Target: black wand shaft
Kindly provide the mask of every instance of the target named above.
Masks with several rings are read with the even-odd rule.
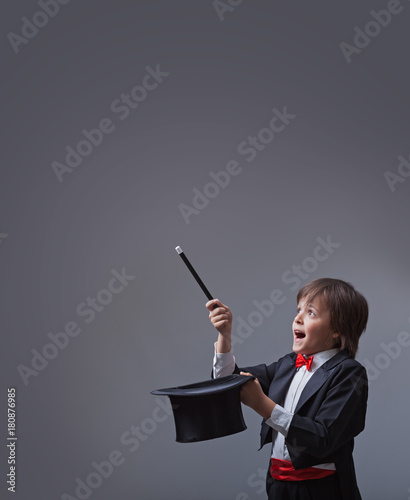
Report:
[[[213,300],[213,297],[195,270],[182,250],[181,247],[177,246],[176,249],[177,252],[180,256],[199,285],[209,300]],[[217,306],[218,308],[217,304],[214,304],[213,308],[214,310]]]

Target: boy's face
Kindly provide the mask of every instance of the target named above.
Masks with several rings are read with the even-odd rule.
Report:
[[[298,354],[310,355],[334,348],[335,341],[339,334],[331,331],[330,320],[330,313],[325,304],[320,298],[316,298],[312,301],[307,302],[303,297],[297,307],[297,314],[293,322],[293,332],[294,338],[293,347],[293,351]]]

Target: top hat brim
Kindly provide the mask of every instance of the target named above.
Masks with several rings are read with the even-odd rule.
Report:
[[[156,395],[181,396],[205,396],[227,391],[242,385],[250,380],[254,380],[255,377],[246,375],[231,374],[227,376],[187,385],[161,389],[151,391],[151,394]]]

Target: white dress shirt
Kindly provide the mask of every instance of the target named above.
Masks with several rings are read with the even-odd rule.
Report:
[[[283,460],[291,460],[285,441],[295,410],[301,394],[308,381],[319,368],[341,350],[336,348],[314,354],[310,370],[308,372],[305,365],[297,369],[284,400],[283,407],[277,404],[266,422],[273,430],[272,439],[273,441],[271,457]],[[214,377],[217,378],[232,374],[235,367],[235,358],[232,352],[224,353],[216,353],[216,342],[215,347],[213,370]],[[314,466],[317,468],[335,470],[336,468],[334,463],[327,463]]]

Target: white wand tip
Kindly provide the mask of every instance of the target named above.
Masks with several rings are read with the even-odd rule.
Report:
[[[178,254],[181,254],[182,252],[182,250],[180,246],[178,246],[174,249],[176,250]]]

